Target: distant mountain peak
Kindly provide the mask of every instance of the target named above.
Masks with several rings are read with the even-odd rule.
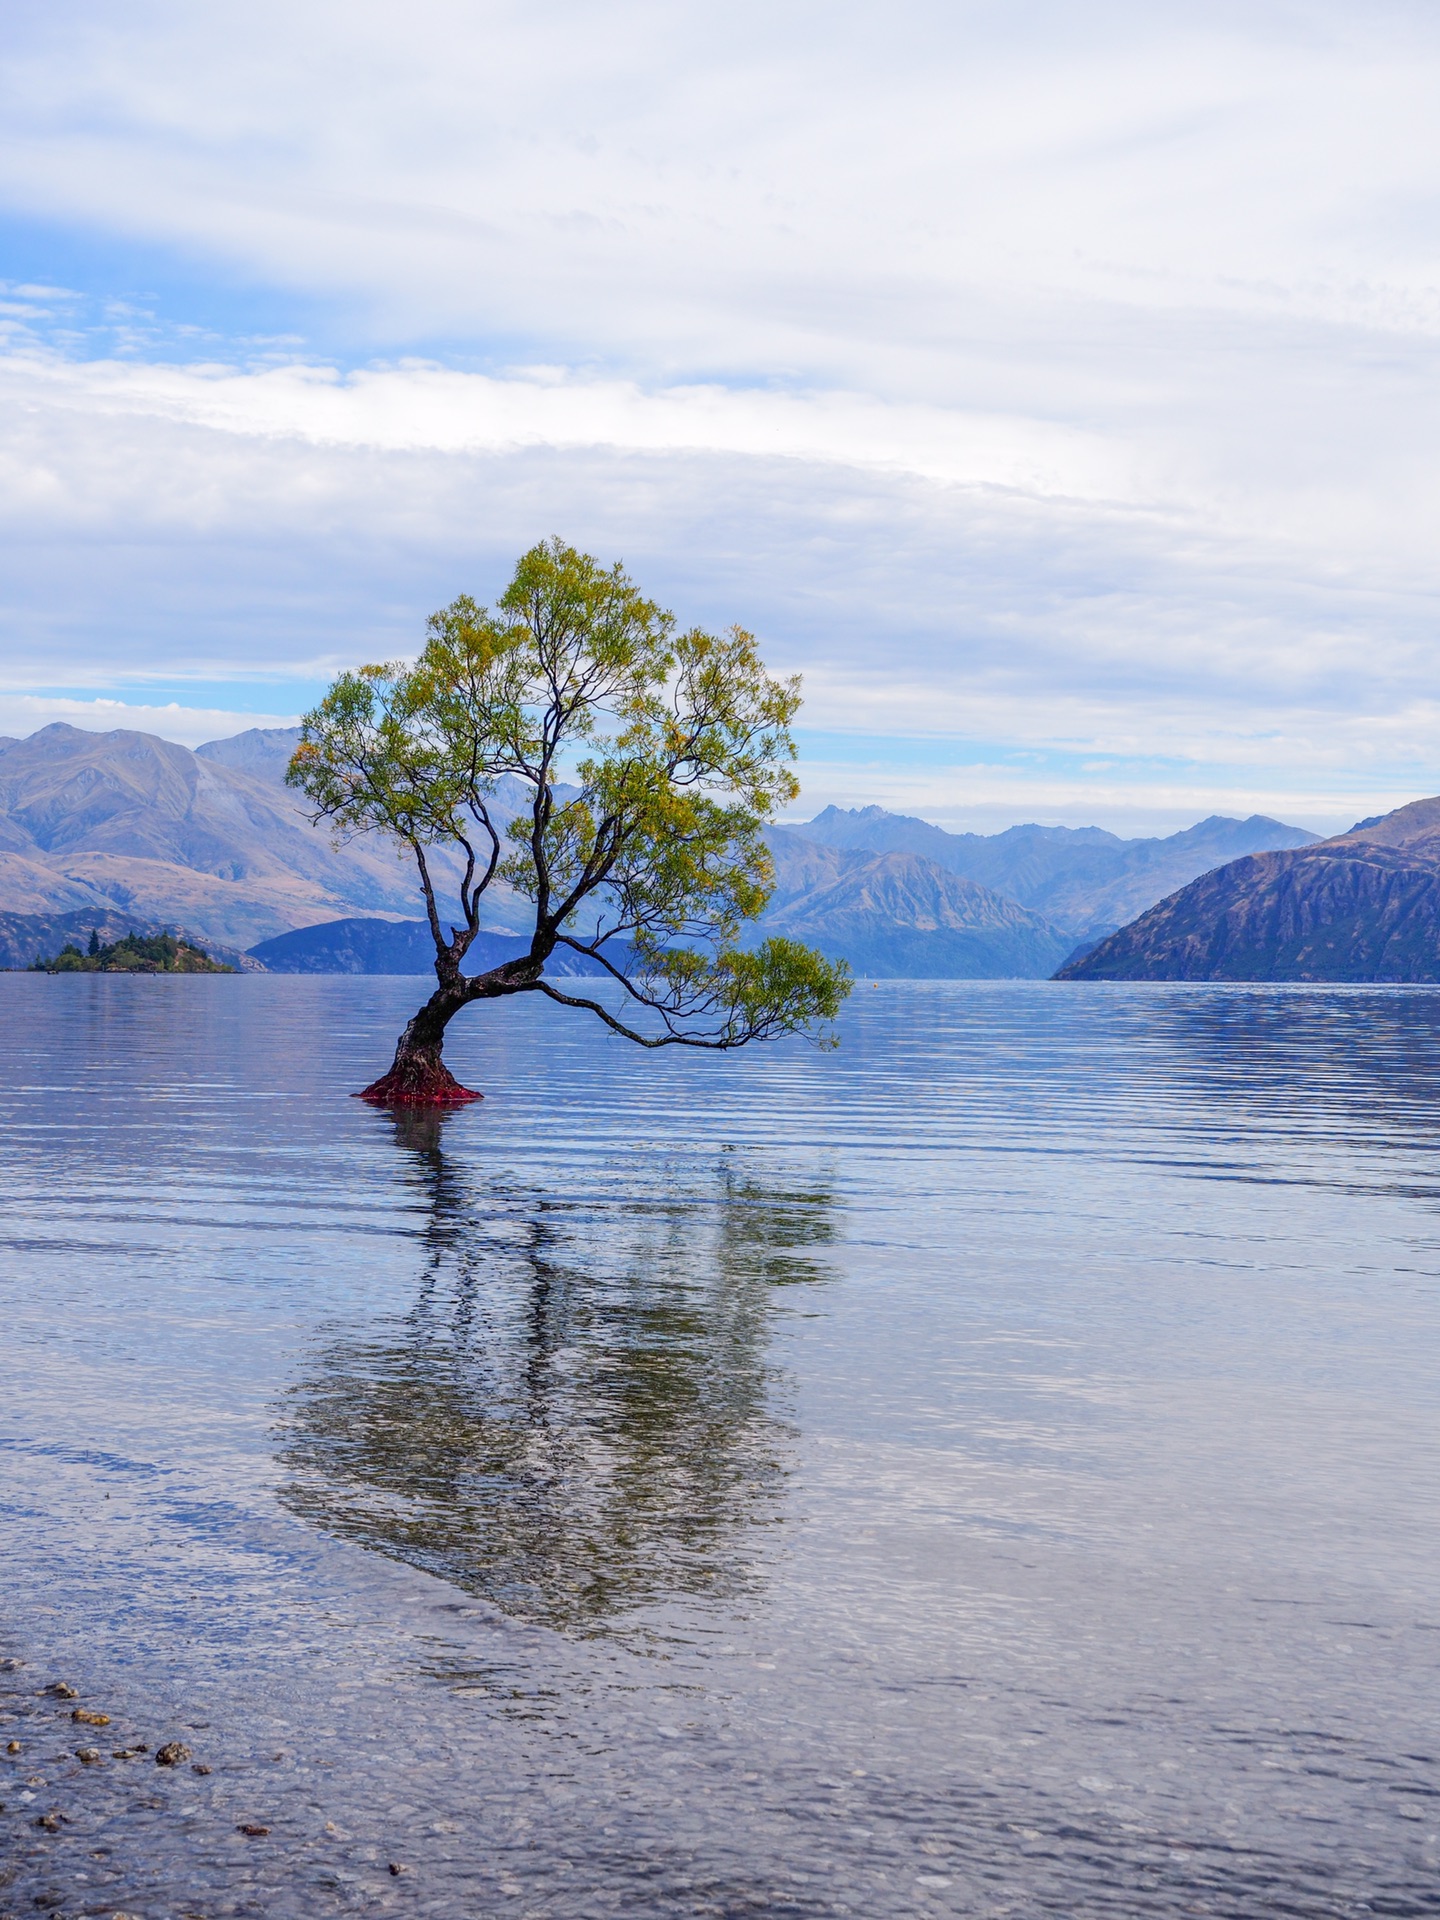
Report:
[[[852,821],[859,822],[878,819],[901,818],[906,817],[893,815],[874,803],[863,808],[843,809],[831,802],[810,822],[786,822],[785,825],[799,831],[831,821]]]
[[[195,750],[197,757],[211,763],[226,766],[262,779],[283,780],[291,758],[301,739],[302,729],[296,726],[287,728],[251,728],[236,734],[204,743]]]

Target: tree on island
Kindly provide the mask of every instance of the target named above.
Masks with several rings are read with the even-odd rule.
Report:
[[[392,1067],[361,1096],[389,1104],[443,1104],[481,1097],[457,1083],[441,1059],[447,1024],[470,1003],[532,992],[594,1014],[615,1032],[646,1048],[676,1045],[724,1050],[794,1032],[820,1040],[850,987],[849,968],[792,941],[770,938],[749,950],[738,944],[743,926],[763,912],[775,880],[761,829],[798,792],[789,724],[800,704],[799,682],[769,676],[748,633],[677,632],[673,616],[642,596],[625,573],[553,540],[527,552],[493,612],[464,596],[429,620],[427,644],[414,665],[367,666],[341,675],[305,721],[286,777],[342,835],[379,830],[413,852],[435,950],[436,989],[399,1036]],[[483,895],[500,878],[534,906],[529,952],[469,977],[461,966],[480,929]],[[588,957],[623,990],[619,1010],[544,978],[545,963],[561,948]],[[431,859],[442,848],[463,860],[458,924],[445,927]],[[496,808],[496,783],[508,774],[528,786],[528,809],[512,820]]]
[[[164,931],[146,936],[132,931],[111,944],[100,943],[98,930],[92,929],[86,954],[70,941],[51,959],[38,956],[29,970],[48,973],[89,972],[143,974],[172,973],[234,973],[234,967],[213,960],[206,951],[187,939]]]

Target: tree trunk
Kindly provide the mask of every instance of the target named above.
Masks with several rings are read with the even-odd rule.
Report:
[[[393,1062],[387,1073],[367,1087],[358,1097],[376,1104],[396,1106],[450,1106],[478,1100],[484,1096],[460,1084],[444,1065],[442,1055],[445,1029],[449,1021],[471,997],[465,990],[441,986],[408,1024],[398,1041]]]

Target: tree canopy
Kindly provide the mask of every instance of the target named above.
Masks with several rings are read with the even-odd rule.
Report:
[[[466,1098],[440,1060],[444,1028],[471,1001],[530,991],[590,1012],[638,1045],[726,1049],[793,1032],[823,1041],[850,983],[848,969],[793,941],[773,938],[745,946],[743,930],[763,912],[775,880],[762,828],[798,794],[790,723],[800,703],[799,681],[769,675],[748,632],[686,630],[614,567],[552,539],[526,552],[493,610],[463,596],[429,619],[427,641],[415,664],[370,665],[340,675],[305,722],[287,777],[341,834],[382,831],[412,851],[435,948],[437,989],[402,1035],[391,1071],[365,1092],[378,1100]],[[463,973],[464,957],[480,931],[485,893],[500,879],[533,907],[529,951],[475,976]],[[543,969],[559,948],[584,956],[624,991],[608,1001],[563,989]],[[521,783],[526,803],[517,815],[496,798],[504,777]],[[459,912],[449,913],[447,875]]]

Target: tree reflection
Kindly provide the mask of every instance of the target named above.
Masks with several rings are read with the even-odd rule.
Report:
[[[778,1521],[789,1439],[769,1343],[786,1288],[827,1277],[815,1253],[833,1238],[831,1199],[822,1189],[786,1189],[724,1166],[705,1185],[647,1198],[573,1201],[503,1189],[445,1154],[436,1117],[408,1114],[396,1123],[425,1207],[426,1270],[410,1311],[370,1334],[330,1341],[283,1399],[279,1456],[289,1476],[281,1498],[308,1521],[441,1575],[520,1617],[569,1630],[600,1631],[677,1596],[734,1596],[756,1578],[754,1528]]]

